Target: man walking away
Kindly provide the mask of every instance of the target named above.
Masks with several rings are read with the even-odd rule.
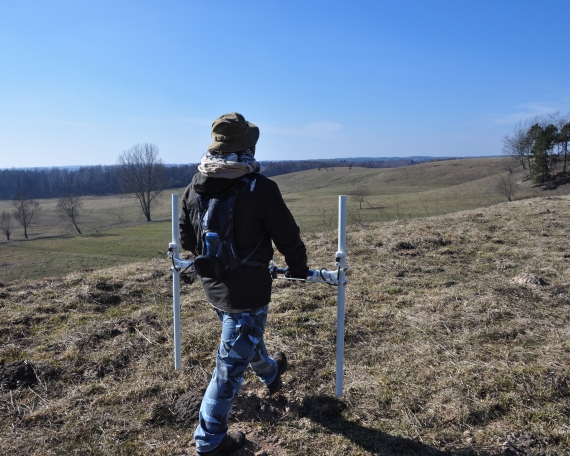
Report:
[[[195,264],[208,300],[222,323],[220,344],[217,351],[216,366],[201,405],[198,426],[194,434],[197,454],[210,456],[228,455],[245,445],[245,434],[239,430],[228,434],[228,418],[235,398],[241,386],[244,372],[249,365],[270,393],[276,393],[282,386],[281,376],[287,367],[287,357],[280,350],[272,356],[268,354],[263,338],[271,295],[272,280],[268,268],[269,262],[273,256],[272,242],[284,256],[290,272],[289,277],[306,279],[308,273],[306,250],[294,218],[285,204],[276,183],[258,173],[264,171],[255,158],[255,149],[260,130],[238,113],[220,115],[212,124],[212,142],[201,162],[198,172],[184,192],[179,222],[181,246],[196,255]]]

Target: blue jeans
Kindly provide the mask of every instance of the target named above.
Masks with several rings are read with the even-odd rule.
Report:
[[[211,380],[202,400],[199,417],[199,424],[194,435],[197,451],[206,452],[213,450],[221,443],[228,430],[228,417],[231,411],[233,401],[241,387],[243,375],[248,365],[264,384],[269,384],[275,380],[278,372],[277,363],[268,354],[263,338],[269,305],[252,312],[230,313],[215,309],[222,323],[221,341],[217,353],[216,366]]]

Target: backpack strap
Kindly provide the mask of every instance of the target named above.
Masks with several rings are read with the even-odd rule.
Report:
[[[237,193],[235,198],[237,199],[242,192],[249,186],[252,193],[255,186],[255,181],[257,177],[257,173],[253,173],[253,175],[249,175],[250,177],[245,176],[236,184],[234,188]],[[262,244],[265,239],[266,234],[264,234],[253,250],[244,258],[240,262],[241,267],[248,266],[268,266],[268,262],[250,261],[249,260]]]
[[[255,176],[247,175],[243,177],[231,188],[231,190],[229,191],[237,193],[236,194],[235,198],[237,199],[242,192],[250,185],[252,181],[256,179],[257,176]],[[251,176],[252,177],[247,177],[247,176]]]

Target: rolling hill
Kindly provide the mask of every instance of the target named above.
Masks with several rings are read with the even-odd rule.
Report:
[[[358,203],[349,197],[348,204],[349,223],[358,224],[375,221],[406,220],[489,206],[506,200],[496,192],[496,184],[505,173],[504,158],[478,158],[425,163],[407,167],[388,169],[351,168],[317,169],[273,177],[278,184],[303,233],[323,233],[336,229],[338,194],[352,195],[359,187],[369,192],[360,210]],[[181,194],[183,189],[166,190],[155,205],[152,224],[144,222],[134,201],[124,196],[84,197],[84,210],[78,222],[84,234],[79,237],[69,223],[58,216],[55,208],[58,200],[41,200],[42,207],[40,223],[30,228],[30,240],[23,240],[22,230],[14,226],[11,243],[0,239],[0,280],[8,281],[18,278],[37,278],[46,275],[58,276],[80,269],[93,269],[132,262],[138,260],[163,257],[170,238],[170,194],[176,192]],[[567,194],[570,189],[567,185],[554,189],[544,190],[521,181],[523,175],[519,174],[515,198],[520,199],[549,195],[554,196]],[[0,211],[11,210],[10,201],[0,201]]]

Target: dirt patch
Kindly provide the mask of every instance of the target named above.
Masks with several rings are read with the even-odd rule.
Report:
[[[295,407],[289,407],[288,400],[281,394],[269,395],[264,387],[249,390],[245,385],[234,401],[230,420],[241,422],[250,421],[275,422],[282,418],[285,413]],[[199,418],[199,411],[204,391],[191,390],[185,393],[176,400],[171,408],[177,422],[184,423],[188,425],[194,424]]]
[[[149,411],[148,417],[145,421],[154,425],[160,426],[169,424],[176,421],[176,416],[171,408],[167,405],[163,403],[160,402],[151,404]]]
[[[512,278],[512,282],[523,285],[544,286],[549,285],[546,281],[539,277],[531,274],[526,273],[522,273]]]
[[[392,250],[397,251],[407,251],[416,249],[416,246],[410,242],[404,241],[399,241],[392,246]]]
[[[173,414],[178,422],[189,425],[199,419],[199,411],[204,391],[194,391],[192,390],[185,393],[174,402],[172,409]]]
[[[283,417],[284,413],[288,410],[286,397],[279,395],[268,396],[263,388],[249,389],[246,384],[235,400],[230,417],[230,422],[237,423],[230,426],[230,431],[238,429],[246,434],[246,444],[239,450],[231,454],[237,456],[284,456],[290,453],[285,449],[287,442],[277,435],[271,433],[270,428],[252,426],[245,423],[253,421],[275,423]],[[171,408],[174,421],[189,426],[194,426],[199,416],[199,409],[204,391],[192,391],[187,392],[178,398]],[[185,454],[194,454],[194,448],[187,448]],[[161,417],[159,412],[154,414],[166,421],[165,412]],[[192,441],[190,445],[194,446],[196,442]]]
[[[19,360],[0,367],[0,385],[5,386],[10,389],[16,389],[20,387],[37,384],[38,380],[34,367],[30,362],[23,360]]]
[[[113,281],[109,282],[104,280],[98,280],[95,284],[95,288],[98,290],[106,292],[116,291],[122,288],[123,286],[123,282]]]
[[[107,371],[107,369],[103,366],[97,365],[86,369],[83,374],[84,379],[88,381],[94,381],[98,380],[102,378],[106,375]]]
[[[287,401],[283,396],[275,394],[271,396],[266,394],[265,390],[260,391],[242,391],[235,400],[232,415],[232,420],[243,421],[255,421],[268,422],[272,423],[277,421],[284,415]]]
[[[503,444],[503,455],[512,456],[534,456],[538,455],[543,456],[555,456],[559,454],[548,450],[548,444],[537,439],[531,433],[525,432],[527,433],[519,433],[509,434],[506,440]]]
[[[94,292],[92,295],[93,302],[102,306],[109,306],[121,304],[122,300],[121,296],[113,293],[106,292],[102,292],[99,294]]]
[[[308,397],[303,400],[300,412],[302,416],[305,416],[316,422],[325,423],[332,421],[334,422],[342,413],[347,407],[345,403],[338,399],[322,395]]]
[[[237,430],[244,432],[246,437],[245,445],[240,449],[230,454],[233,456],[286,456],[292,454],[286,449],[288,441],[271,432],[271,428],[258,427],[254,428],[243,423],[237,426],[230,426],[229,432]],[[193,439],[187,448],[182,449],[178,454],[183,454],[189,456],[195,454],[195,442]]]
[[[247,456],[284,456],[290,454],[284,447],[286,446],[286,442],[282,439],[272,434],[264,429],[258,429],[252,430],[246,429],[246,443],[239,453],[235,453],[236,455]]]

